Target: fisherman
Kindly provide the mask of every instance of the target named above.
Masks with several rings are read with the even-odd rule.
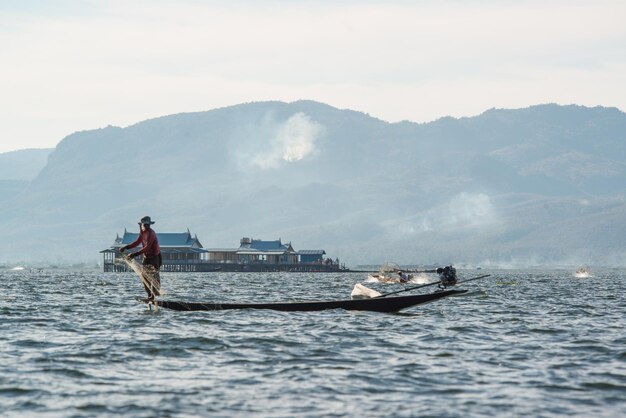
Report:
[[[402,271],[403,270],[398,270],[398,273],[400,280],[401,283],[407,283],[409,280],[409,276]]]
[[[447,266],[443,268],[439,267],[436,271],[439,276],[440,282],[440,287],[445,288],[450,286],[454,286],[457,282],[456,273],[456,269],[451,266]]]
[[[128,255],[131,259],[143,254],[142,266],[143,264],[142,282],[148,295],[147,301],[150,302],[154,301],[155,297],[160,295],[160,279],[159,270],[162,264],[162,257],[156,233],[150,226],[156,222],[151,220],[150,216],[145,216],[139,221],[140,231],[138,238],[132,243],[121,247],[119,251],[123,253],[125,250],[134,248],[141,244],[142,246],[141,250],[132,253]]]

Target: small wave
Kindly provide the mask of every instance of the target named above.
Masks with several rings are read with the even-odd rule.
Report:
[[[32,394],[42,392],[38,389],[33,389],[15,386],[14,387],[8,386],[6,387],[0,387],[0,395],[15,396],[31,395]]]
[[[60,375],[78,379],[87,378],[91,377],[91,375],[76,368],[49,367],[44,367],[42,370],[46,373],[54,375]]]
[[[588,389],[595,389],[611,391],[615,390],[622,391],[626,391],[626,385],[618,384],[607,382],[583,382],[581,386]]]

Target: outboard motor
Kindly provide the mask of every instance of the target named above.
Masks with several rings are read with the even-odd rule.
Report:
[[[442,289],[453,286],[457,283],[456,270],[453,266],[447,266],[443,268],[437,268],[437,272],[439,276],[441,282],[439,286]]]

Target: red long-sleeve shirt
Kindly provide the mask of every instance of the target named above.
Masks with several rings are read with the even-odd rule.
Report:
[[[141,231],[136,241],[135,241],[127,246],[128,250],[137,246],[141,243],[143,248],[137,253],[150,257],[158,255],[160,252],[160,247],[158,241],[157,236],[154,230],[150,229],[146,229]]]

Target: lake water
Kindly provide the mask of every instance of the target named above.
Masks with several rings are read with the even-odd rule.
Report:
[[[626,270],[595,271],[591,278],[575,278],[572,271],[458,271],[460,279],[491,272],[492,277],[461,285],[471,292],[392,314],[337,310],[303,313],[243,310],[210,312],[151,311],[134,299],[145,294],[135,274],[53,270],[34,272],[0,271],[0,417],[76,417],[127,416],[138,417],[251,416],[272,417],[387,416],[478,417],[613,417],[626,416]],[[354,283],[365,281],[366,274],[213,273],[195,274],[163,273],[161,281],[169,299],[253,302],[348,299]],[[365,283],[369,287],[384,292],[402,289],[401,284]]]

